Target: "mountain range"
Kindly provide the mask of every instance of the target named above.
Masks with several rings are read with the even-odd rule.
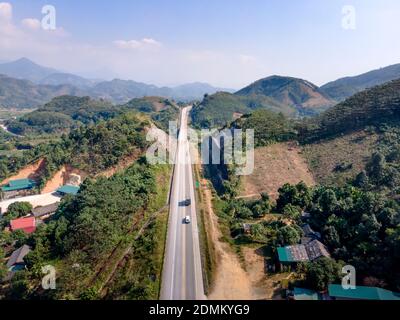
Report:
[[[326,95],[335,100],[340,102],[353,95],[365,89],[373,87],[390,81],[400,79],[400,64],[396,64],[375,70],[356,76],[352,77],[348,77],[342,78],[332,82],[327,83],[320,88]]]
[[[396,79],[400,79],[400,64],[399,64],[366,73],[358,76],[339,79],[320,87],[306,80],[292,77],[274,76],[261,79],[255,82],[233,94],[228,93],[224,94],[218,93],[204,98],[192,111],[192,120],[194,125],[200,127],[205,127],[222,126],[234,120],[239,116],[257,109],[267,109],[281,112],[287,116],[292,117],[300,117],[316,115],[327,110],[350,97],[368,88],[383,84]]]
[[[178,100],[186,101],[202,99],[205,94],[211,94],[221,91],[226,91],[233,92],[234,90],[222,88],[216,88],[208,84],[196,82],[175,87],[160,87],[130,80],[115,79],[111,81],[103,81],[88,79],[70,73],[66,73],[53,69],[41,66],[26,58],[22,58],[15,61],[0,64],[0,74],[3,75],[0,80],[0,95],[1,107],[31,108],[46,103],[50,99],[59,95],[60,85],[64,90],[67,95],[85,95],[94,98],[101,98],[109,100],[114,103],[125,103],[134,98],[140,98],[146,96],[161,96]],[[30,94],[25,97],[20,96],[27,87],[31,88],[27,92],[35,92],[33,100]],[[15,96],[13,90],[10,90],[10,86],[5,84],[5,81],[13,81],[13,88],[18,92],[18,96]]]
[[[183,101],[203,100],[197,113],[203,122],[216,117],[216,113],[220,112],[217,123],[234,119],[237,115],[245,113],[255,109],[264,108],[280,111],[290,116],[307,116],[317,114],[333,106],[360,91],[393,80],[400,78],[400,64],[393,65],[356,76],[343,78],[330,82],[320,87],[306,80],[291,77],[277,76],[266,77],[255,82],[238,91],[214,87],[208,84],[196,82],[174,87],[160,87],[131,80],[116,79],[109,81],[87,79],[80,76],[41,66],[26,58],[0,64],[0,107],[32,108],[45,104],[53,98],[63,94],[68,95],[87,96],[97,99],[104,99],[117,104],[123,104],[135,98],[141,98],[147,96],[158,96]]]

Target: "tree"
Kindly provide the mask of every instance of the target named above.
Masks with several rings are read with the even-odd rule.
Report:
[[[366,171],[361,171],[356,177],[354,183],[355,186],[363,189],[367,189],[369,186],[369,179],[367,175]]]
[[[7,215],[14,218],[18,218],[23,217],[31,213],[33,208],[31,204],[27,202],[15,202],[9,206],[7,211]]]
[[[322,211],[326,214],[330,213],[334,213],[337,208],[339,204],[335,193],[332,189],[326,189],[322,194],[319,199],[318,203]]]
[[[0,247],[0,282],[1,282],[3,278],[7,275],[7,269],[5,263],[4,265],[5,254],[4,250]]]
[[[302,235],[302,231],[297,225],[293,226],[285,225],[285,226],[279,229],[277,233],[277,241],[278,241],[280,245],[284,246],[289,245],[293,245],[299,243],[301,239]]]
[[[334,226],[326,226],[323,231],[323,238],[324,242],[328,247],[333,249],[337,248],[341,246],[339,234],[338,233]]]
[[[295,221],[299,221],[301,217],[301,208],[298,207],[291,204],[287,204],[283,209],[283,214],[285,218]]]
[[[313,262],[309,262],[305,264],[305,281],[310,289],[319,291],[323,291],[327,290],[328,285],[340,280],[341,272],[341,265],[334,260],[326,257],[322,257]]]

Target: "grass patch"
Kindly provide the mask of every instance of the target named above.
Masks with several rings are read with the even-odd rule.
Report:
[[[197,213],[200,219],[199,227],[200,249],[201,253],[202,263],[204,267],[203,272],[205,292],[207,294],[212,283],[214,278],[216,266],[216,255],[210,232],[207,230],[210,230],[210,225],[209,216],[207,213],[207,209],[204,203],[204,199],[202,190],[200,184],[196,186],[197,208]],[[198,166],[195,166],[195,180],[199,182],[201,181],[202,177]]]

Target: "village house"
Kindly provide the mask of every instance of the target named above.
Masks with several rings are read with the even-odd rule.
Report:
[[[24,231],[26,234],[30,234],[35,232],[36,230],[36,221],[35,217],[28,217],[24,218],[21,218],[13,220],[12,219],[10,223],[11,229],[11,231],[15,231],[20,230]]]
[[[57,202],[49,205],[37,207],[32,210],[32,213],[35,218],[38,219],[44,220],[48,218],[56,212],[60,204],[60,203]]]
[[[3,200],[6,200],[18,197],[30,195],[34,193],[33,189],[37,186],[36,182],[30,179],[20,179],[18,180],[13,180],[9,181],[9,183],[1,187],[1,189],[3,196],[2,195]]]
[[[331,284],[328,288],[329,295],[332,299],[337,300],[396,300],[400,300],[400,293],[396,293],[391,291],[380,288],[374,287],[358,286],[354,289],[346,289],[341,285],[335,284]]]
[[[71,195],[77,195],[80,189],[80,187],[71,185],[65,185],[59,188],[58,188],[56,192],[60,195],[62,196]]]
[[[295,265],[299,262],[313,261],[321,257],[331,257],[327,249],[319,240],[313,240],[305,244],[301,244],[283,247],[277,248],[278,256],[281,267],[286,266],[291,266]]]

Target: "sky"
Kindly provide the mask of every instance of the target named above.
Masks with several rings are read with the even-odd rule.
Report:
[[[121,78],[161,85],[175,85],[198,81],[221,87],[238,89],[261,78],[276,74],[303,78],[320,85],[344,76],[355,75],[375,69],[400,62],[400,1],[396,0],[236,0],[116,0],[112,1],[86,0],[45,0],[0,0],[0,60],[13,60],[26,57],[40,64],[87,77],[104,79]],[[52,5],[56,11],[56,30],[44,30],[41,23],[45,16],[42,12],[43,5]]]

